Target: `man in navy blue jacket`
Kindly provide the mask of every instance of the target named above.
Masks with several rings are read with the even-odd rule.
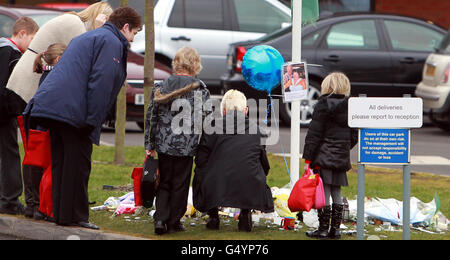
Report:
[[[25,113],[30,115],[32,121],[49,129],[51,138],[53,195],[53,213],[57,224],[64,225],[76,225],[88,228],[99,229],[96,225],[89,222],[89,205],[87,188],[91,167],[92,143],[99,145],[101,127],[117,96],[126,78],[126,68],[129,43],[133,41],[135,35],[142,27],[141,17],[133,8],[124,7],[115,10],[111,15],[105,25],[98,29],[82,34],[71,41],[58,63],[44,81],[27,107]]]

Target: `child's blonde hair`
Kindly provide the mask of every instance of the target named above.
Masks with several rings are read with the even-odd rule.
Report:
[[[322,95],[331,94],[343,94],[347,96],[351,95],[350,94],[350,82],[348,78],[345,74],[338,72],[334,72],[325,77],[325,78],[322,82],[321,89],[321,93]]]
[[[235,110],[239,111],[244,112],[247,106],[247,101],[245,95],[241,92],[237,90],[232,89],[228,91],[227,91],[222,98],[221,105],[221,111],[225,110],[226,112]]]
[[[39,73],[43,73],[43,64],[42,60],[44,60],[45,61],[47,65],[52,66],[56,65],[56,61],[57,57],[62,55],[65,50],[67,46],[65,44],[61,43],[54,43],[49,46],[46,51],[38,54],[35,59],[33,67],[33,72]]]
[[[174,72],[177,73],[187,73],[190,75],[195,75],[199,74],[202,69],[201,61],[201,57],[195,49],[188,47],[182,47],[182,48],[178,50],[172,62],[172,67]]]
[[[98,2],[93,4],[92,4],[88,7],[82,11],[78,12],[69,12],[76,15],[77,15],[82,21],[88,25],[88,30],[92,30],[95,29],[95,23],[96,19],[99,14],[103,14],[107,16],[108,18],[113,12],[113,10],[109,4],[105,2]]]

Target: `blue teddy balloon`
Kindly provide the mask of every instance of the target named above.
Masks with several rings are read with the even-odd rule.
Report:
[[[259,45],[248,50],[243,58],[242,67],[242,73],[244,78],[249,85],[257,90],[268,92],[270,94],[273,89],[281,82],[281,68],[284,63],[284,60],[281,54],[273,47],[266,45]]]

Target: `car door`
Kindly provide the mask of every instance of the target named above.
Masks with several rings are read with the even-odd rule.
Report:
[[[327,33],[323,38],[316,53],[317,63],[323,65],[325,70],[329,72],[338,71],[345,73],[349,78],[351,82],[351,91],[353,95],[365,94],[369,96],[390,96],[389,90],[391,86],[390,61],[390,57],[385,45],[380,39],[380,34],[376,20],[376,19],[364,18],[349,20],[337,23],[331,25]]]
[[[414,94],[415,87],[421,80],[423,67],[427,56],[437,48],[440,42],[443,37],[442,33],[423,25],[412,22],[389,19],[384,19],[382,23],[384,27],[391,59],[392,63],[393,86],[398,95],[407,94]]]
[[[230,27],[225,11],[225,5],[223,0],[176,0],[168,19],[167,27],[161,31],[161,39],[164,43],[165,53],[173,54],[172,59],[178,49],[185,46],[191,47],[197,50],[201,56],[203,69],[198,76],[208,84],[220,84],[220,75],[226,71],[226,55],[228,48],[228,44],[232,41]]]
[[[228,2],[230,5],[230,12],[233,30],[232,37],[233,42],[246,41],[256,39],[264,35],[288,26],[291,24],[291,17],[288,8],[279,3],[262,0],[233,0]]]

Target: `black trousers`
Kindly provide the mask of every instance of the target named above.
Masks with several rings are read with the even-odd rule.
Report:
[[[54,121],[49,121],[45,125],[50,131],[52,162],[52,182],[53,212],[56,223],[62,225],[67,225],[81,221],[88,222],[89,218],[88,184],[91,168],[92,143],[88,135],[67,124]]]
[[[18,198],[22,193],[23,189],[21,171],[21,161],[18,143],[18,127],[16,118],[11,118],[10,120],[0,125],[0,207],[7,208],[12,208],[20,204]]]
[[[23,173],[24,191],[26,206],[30,208],[39,208],[40,200],[40,193],[39,195],[40,184],[43,174],[43,169],[35,166],[23,165]]]
[[[168,226],[173,226],[179,223],[180,219],[185,215],[187,208],[187,202],[193,162],[193,157],[180,157],[159,153],[158,155],[159,165],[160,181],[156,195],[156,206],[155,221],[163,221]]]

